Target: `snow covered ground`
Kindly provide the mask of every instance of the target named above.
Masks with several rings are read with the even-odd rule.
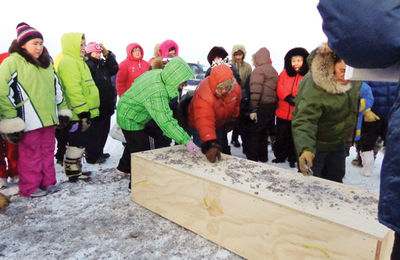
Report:
[[[112,155],[104,164],[98,165],[85,164],[83,169],[93,171],[92,182],[68,183],[61,166],[56,166],[58,183],[62,188],[59,192],[35,199],[12,196],[12,202],[6,212],[0,213],[0,259],[240,259],[242,258],[184,228],[179,226],[131,201],[128,189],[128,177],[119,173],[115,170],[122,152],[122,143],[109,138],[104,151]],[[345,183],[379,192],[379,173],[383,155],[379,152],[375,165],[374,175],[369,178],[361,176],[360,172],[361,168],[351,165],[351,161],[355,156],[355,150],[351,148],[351,155],[347,158]],[[240,148],[231,147],[233,155],[244,158]],[[290,170],[288,163],[281,163],[276,165]],[[17,187],[12,187],[2,192],[11,192]],[[270,153],[269,161],[275,157]]]

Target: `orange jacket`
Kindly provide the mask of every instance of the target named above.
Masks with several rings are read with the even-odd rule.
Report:
[[[292,121],[292,113],[294,109],[294,106],[289,105],[289,103],[283,100],[289,95],[291,95],[295,98],[299,87],[299,84],[303,76],[297,73],[295,76],[291,77],[287,74],[286,70],[284,69],[279,76],[277,87],[278,105],[275,113],[277,117],[285,120]]]
[[[239,105],[242,97],[241,94],[241,89],[239,84],[235,82],[233,90],[224,96],[219,96],[215,94],[218,84],[219,84],[229,79],[234,78],[231,68],[225,65],[218,65],[212,69],[210,75],[203,80],[196,89],[192,100],[189,106],[188,111],[189,125],[198,131],[202,142],[216,139],[216,129],[224,125],[229,119],[239,117]]]

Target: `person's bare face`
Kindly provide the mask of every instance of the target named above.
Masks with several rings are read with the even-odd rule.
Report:
[[[346,66],[346,65],[344,61],[342,60],[334,65],[334,68],[335,78],[340,84],[345,85],[350,81],[344,79],[345,76]]]

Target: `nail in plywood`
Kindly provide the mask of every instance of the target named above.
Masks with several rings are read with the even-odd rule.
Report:
[[[132,199],[137,203],[182,226],[244,257],[251,259],[389,259],[394,233],[377,221],[377,194],[356,187],[340,184],[314,177],[304,177],[295,172],[231,156],[223,155],[222,160],[214,164],[209,163],[202,154],[190,156],[182,146],[176,146],[132,154]]]

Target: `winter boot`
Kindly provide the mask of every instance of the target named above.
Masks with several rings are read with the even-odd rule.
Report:
[[[87,181],[90,180],[90,177],[82,174],[82,164],[81,160],[84,152],[84,148],[75,147],[71,146],[68,146],[66,152],[66,157],[64,163],[64,167],[67,178],[68,177],[70,182],[76,182],[80,179]]]
[[[353,159],[351,163],[352,163],[352,165],[360,167],[362,167],[362,162],[360,154],[360,151],[357,151],[357,154],[355,159]]]
[[[369,151],[362,152],[360,153],[361,157],[363,166],[362,171],[362,175],[367,177],[371,177],[373,173],[374,165],[374,155],[373,150],[371,150]]]

